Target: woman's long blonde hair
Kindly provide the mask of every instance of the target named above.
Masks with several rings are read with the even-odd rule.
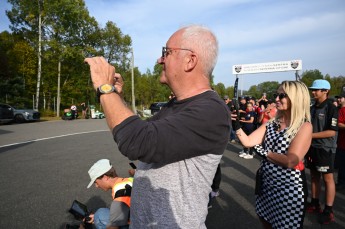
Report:
[[[290,100],[290,110],[291,114],[290,121],[290,125],[285,133],[290,136],[292,140],[299,130],[303,123],[310,122],[311,118],[310,117],[310,97],[309,92],[307,86],[303,82],[297,81],[283,81],[280,86],[288,96]],[[278,121],[278,119],[282,117],[282,111],[278,111],[275,120]]]

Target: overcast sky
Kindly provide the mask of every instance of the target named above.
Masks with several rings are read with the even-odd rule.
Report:
[[[114,21],[124,34],[128,34],[132,38],[135,60],[135,64],[143,74],[148,69],[152,70],[156,60],[161,54],[161,49],[173,32],[183,26],[191,24],[201,24],[211,28],[218,38],[220,51],[217,65],[213,73],[215,83],[223,82],[226,87],[234,84],[235,77],[232,73],[232,65],[295,60],[302,60],[303,68],[300,74],[304,71],[318,69],[324,75],[328,74],[332,76],[345,76],[345,0],[339,0],[249,0],[152,0],[85,0],[89,12],[103,27],[107,21]],[[280,73],[266,73],[246,75],[240,75],[240,87],[245,89],[265,81],[295,80],[295,72],[282,72]],[[0,13],[0,31],[8,30],[8,21],[4,10],[10,8],[10,4],[2,4],[6,0],[1,0]]]

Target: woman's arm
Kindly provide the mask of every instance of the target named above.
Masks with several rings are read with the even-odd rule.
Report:
[[[303,159],[309,148],[311,143],[312,137],[312,127],[311,123],[307,122],[303,124],[295,137],[292,141],[289,147],[287,154],[278,154],[273,152],[269,152],[267,155],[267,159],[271,162],[284,167],[289,168],[293,168]]]
[[[242,129],[237,130],[236,133],[236,134],[238,138],[245,147],[252,147],[254,146],[262,143],[265,135],[266,129],[266,125],[261,125],[260,127],[253,132],[248,136],[246,135]]]

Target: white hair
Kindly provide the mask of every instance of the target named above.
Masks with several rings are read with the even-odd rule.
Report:
[[[211,30],[204,26],[198,25],[192,25],[182,28],[183,32],[181,42],[182,48],[190,49],[198,54],[200,60],[203,65],[203,71],[206,76],[210,77],[216,64],[218,55],[218,42],[216,37]]]

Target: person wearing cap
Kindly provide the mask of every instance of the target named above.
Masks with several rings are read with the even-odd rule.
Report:
[[[336,187],[337,191],[344,190],[345,188],[345,92],[343,92],[339,95],[334,97],[337,99],[339,105],[338,116],[338,126],[339,130],[338,131],[337,146],[335,162],[335,167],[338,168],[338,172],[337,181]]]
[[[310,169],[311,177],[311,201],[307,206],[307,212],[319,214],[319,224],[328,224],[334,221],[334,215],[332,209],[335,197],[335,183],[333,174],[334,172],[334,163],[336,148],[336,137],[338,129],[338,112],[336,107],[328,99],[328,95],[331,88],[330,84],[327,80],[319,79],[314,81],[309,89],[311,90],[312,95],[315,100],[315,104],[311,108],[311,122],[313,126],[312,141],[311,145],[306,156],[306,166]],[[321,188],[321,177],[323,178],[325,189],[325,207],[323,211],[320,206],[319,199]]]
[[[97,210],[94,214],[90,214],[91,219],[88,223],[93,223],[97,229],[125,229],[129,228],[129,223],[131,195],[131,191],[133,184],[133,178],[124,178],[118,177],[114,167],[113,167],[108,159],[101,159],[92,165],[88,172],[90,177],[90,181],[87,187],[88,189],[94,184],[96,188],[102,189],[103,191],[107,191],[111,190],[112,198],[113,201],[111,203],[110,208],[101,208]]]
[[[231,129],[229,124],[231,119],[227,106],[212,88],[210,84],[212,73],[217,61],[218,51],[218,45],[217,38],[211,30],[203,26],[191,25],[177,30],[167,41],[157,62],[161,67],[160,83],[167,85],[176,96],[163,107],[158,114],[146,120],[140,118],[124,103],[123,90],[124,83],[120,74],[115,72],[115,68],[103,57],[86,58],[85,62],[89,64],[93,86],[96,91],[104,110],[107,123],[120,152],[131,160],[138,160],[137,168],[135,173],[131,201],[131,222],[130,227],[143,229],[148,228],[206,228],[207,207],[212,181],[228,143]]]

